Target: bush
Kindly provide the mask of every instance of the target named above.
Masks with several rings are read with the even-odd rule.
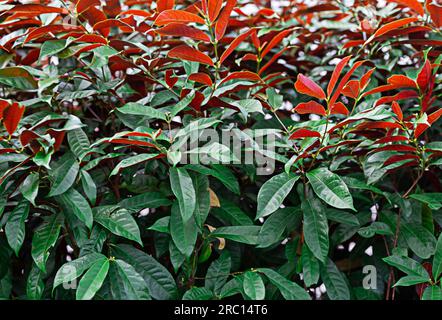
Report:
[[[99,0],[6,2],[0,5],[0,135],[0,299],[222,299],[230,297],[252,299],[442,299],[442,254],[441,115],[442,6],[435,1],[393,0],[383,4],[374,0],[360,1],[253,1],[233,0],[171,1]]]

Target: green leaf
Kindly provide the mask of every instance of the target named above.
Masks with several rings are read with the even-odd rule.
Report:
[[[151,256],[129,245],[124,244],[120,244],[112,247],[112,252],[116,257],[125,261],[134,267],[137,272],[142,276],[148,287],[151,296],[156,299],[161,300],[165,300],[176,299],[178,294],[176,284],[174,279],[167,269]]]
[[[344,274],[340,272],[332,260],[328,259],[325,265],[321,265],[321,278],[323,281],[326,288],[328,297],[332,300],[350,300],[350,290],[348,286],[346,278]]]
[[[186,169],[182,168],[172,167],[170,170],[170,181],[172,190],[178,201],[180,211],[182,218],[184,222],[188,221],[193,215],[196,205],[196,195],[192,180],[188,173]]]
[[[438,300],[438,301],[442,300],[442,289],[440,286],[434,285],[430,285],[432,286],[428,286],[424,291],[422,295],[422,300]]]
[[[281,240],[281,238],[288,225],[290,221],[300,217],[301,214],[299,209],[295,209],[291,207],[287,207],[278,210],[269,217],[263,224],[258,236],[258,248],[265,248],[270,246]]]
[[[347,186],[339,176],[333,173],[326,168],[317,168],[307,173],[307,177],[312,186],[315,193],[323,200],[328,204],[334,207],[341,209],[351,209],[356,211],[353,205],[353,200]]]
[[[425,193],[423,194],[411,194],[409,197],[413,199],[417,200],[428,205],[429,208],[433,210],[439,210],[442,206],[442,193]]]
[[[34,232],[32,243],[32,248],[31,253],[35,263],[38,267],[38,268],[44,272],[46,272],[46,263],[49,256],[49,250],[54,246],[57,241],[60,232],[63,219],[62,215],[58,214],[54,214],[50,216],[45,218],[43,224],[38,227]]]
[[[38,83],[27,69],[22,67],[8,67],[0,69],[0,83],[9,86],[16,88],[20,90],[32,90],[38,88]]]
[[[146,283],[141,275],[136,271],[134,267],[122,260],[118,259],[111,263],[109,271],[109,277],[112,296],[113,300],[150,300],[149,290]]]
[[[200,165],[186,165],[185,168],[194,171],[198,172],[205,175],[211,175],[217,179],[226,186],[226,188],[234,193],[239,195],[240,191],[239,184],[236,178],[233,174],[228,167],[222,165],[214,164],[213,163],[212,168],[208,168],[204,166]]]
[[[101,253],[90,253],[72,261],[63,264],[61,268],[57,272],[54,280],[53,289],[54,289],[58,286],[63,283],[69,283],[76,279],[80,276],[96,262],[98,261],[102,261],[107,258]]]
[[[426,280],[423,279],[419,276],[408,275],[399,279],[394,285],[393,287],[402,286],[414,286],[414,285],[428,282],[428,279]]]
[[[362,237],[366,238],[370,238],[374,236],[375,234],[392,236],[394,234],[390,227],[385,223],[377,221],[376,221],[374,222],[373,222],[368,226],[360,228],[358,232]]]
[[[185,255],[186,257],[190,257],[194,249],[197,238],[198,233],[198,229],[194,218],[192,217],[186,221],[183,220],[182,214],[180,214],[180,210],[176,202],[172,206],[171,212],[170,225],[170,233],[174,243],[181,253]]]
[[[340,223],[350,226],[360,226],[359,221],[355,215],[344,211],[330,208],[327,208],[326,213],[328,220],[329,220]]]
[[[93,205],[96,201],[97,193],[97,189],[96,185],[94,181],[88,172],[84,170],[81,170],[80,172],[82,185],[84,192]]]
[[[287,300],[311,300],[310,295],[301,287],[297,284],[287,279],[274,270],[267,268],[258,268],[257,271],[264,274],[269,280],[269,281],[279,289],[283,297]]]
[[[110,175],[111,176],[118,174],[120,170],[131,166],[136,165],[154,158],[159,155],[157,154],[138,154],[140,155],[133,156],[125,159],[118,163],[112,171]]]
[[[407,274],[407,275],[420,280],[420,282],[426,282],[430,280],[430,277],[424,267],[414,260],[408,257],[404,256],[398,256],[395,255],[384,258],[383,257],[383,261],[392,266]]]
[[[422,226],[414,223],[404,223],[402,226],[401,231],[410,249],[418,256],[423,259],[427,259],[434,254],[436,245],[436,240],[433,234],[429,230]]]
[[[65,210],[70,211],[90,229],[92,228],[93,221],[93,217],[92,210],[87,201],[79,192],[74,189],[71,189],[57,197],[58,201],[63,205]]]
[[[148,106],[144,106],[144,105],[138,103],[130,102],[119,108],[117,110],[122,113],[125,114],[144,116],[149,117],[147,118],[166,120],[166,116],[165,113]]]
[[[258,235],[261,228],[260,226],[228,226],[226,227],[220,227],[213,231],[210,235],[212,237],[224,238],[230,240],[251,245],[256,245],[258,242]]]
[[[66,40],[51,40],[49,41],[44,41],[42,45],[40,51],[39,59],[40,61],[46,57],[55,55],[60,52],[64,50],[70,43],[70,41]]]
[[[219,198],[220,202],[220,208],[211,208],[211,213],[226,224],[237,225],[253,225],[253,221],[249,217],[248,215],[232,202],[223,198]]]
[[[223,251],[223,252],[218,259],[212,262],[207,271],[206,275],[205,284],[205,288],[206,288],[212,291],[216,294],[219,294],[222,288],[228,279],[231,268],[231,259],[230,255],[228,251]]]
[[[442,273],[442,232],[439,236],[436,247],[435,254],[434,253],[432,268],[433,278],[437,281],[439,277]]]
[[[127,210],[123,209],[119,209],[113,206],[102,207],[94,208],[94,220],[105,228],[112,232],[114,234],[134,241],[142,245],[143,245],[140,235],[140,231],[138,226],[135,220],[132,216]]]
[[[80,281],[76,293],[76,300],[89,300],[93,298],[97,292],[101,287],[108,273],[109,269],[109,261],[106,257],[95,262],[88,270],[84,275]]]
[[[161,218],[156,221],[155,222],[153,225],[148,228],[148,230],[151,230],[164,233],[169,233],[170,216],[166,216],[166,217]]]
[[[244,273],[243,282],[243,288],[246,295],[252,300],[263,300],[265,297],[265,288],[264,283],[259,273],[255,272],[248,271]]]
[[[325,213],[325,210],[320,200],[315,197],[311,194],[307,198],[302,200],[301,208],[304,214],[304,234],[305,242],[316,258],[323,262],[325,261],[328,254],[329,247],[329,243],[328,230],[329,232],[327,217]]]
[[[79,165],[77,161],[72,157],[64,157],[64,161],[52,172],[51,171],[50,175],[53,179],[53,183],[50,191],[48,195],[50,197],[56,196],[66,192],[74,183],[78,174],[79,170]]]
[[[265,183],[263,185],[259,191],[257,201],[258,205],[256,219],[264,217],[271,214],[279,208],[286,197],[290,192],[296,182],[300,177],[284,173],[279,174],[273,177]]]
[[[77,128],[79,129],[70,130],[67,135],[68,141],[70,148],[73,153],[80,161],[91,151],[89,139],[85,132],[80,128]]]
[[[13,250],[17,257],[25,237],[25,222],[28,216],[29,212],[29,202],[26,200],[21,200],[11,213],[6,224],[5,229],[6,236],[8,243]]]
[[[320,275],[320,264],[319,260],[315,257],[307,245],[302,245],[302,252],[301,256],[302,266],[303,280],[306,286],[309,287],[317,283],[319,279]]]
[[[35,198],[37,197],[39,186],[39,174],[36,172],[32,172],[25,179],[20,187],[20,191],[25,199],[26,199],[30,202],[35,206]]]
[[[128,210],[132,212],[137,212],[143,209],[148,208],[158,208],[162,206],[169,206],[173,203],[162,194],[158,192],[148,192],[146,193],[140,194],[132,197],[128,197],[119,202],[119,206]]]
[[[209,213],[210,207],[210,203],[209,182],[208,177],[200,174],[194,174],[190,177],[192,177],[193,185],[195,192],[195,210],[194,215],[197,225],[202,226],[205,222]]]
[[[213,297],[213,293],[209,290],[207,288],[201,287],[194,287],[186,291],[186,292],[183,296],[182,300],[211,300]]]
[[[45,286],[43,279],[45,275],[45,273],[40,270],[35,264],[33,264],[28,276],[26,284],[26,297],[30,300],[40,300],[42,297]]]

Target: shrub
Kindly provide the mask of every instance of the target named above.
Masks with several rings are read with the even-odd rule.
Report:
[[[256,299],[441,299],[442,245],[441,127],[441,91],[442,7],[437,1],[393,0],[383,4],[376,1],[264,1],[222,0],[182,1],[56,0],[52,1],[4,1],[0,6],[0,147],[0,298],[11,299],[222,299],[230,297]]]

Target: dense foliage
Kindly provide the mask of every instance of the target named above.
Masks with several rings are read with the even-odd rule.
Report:
[[[185,0],[60,0],[18,1],[0,0],[0,299],[227,299],[442,299],[442,184],[441,96],[442,4],[437,0],[347,0],[343,1]],[[226,132],[237,138],[231,147],[214,138]],[[189,155],[198,161],[183,161]]]

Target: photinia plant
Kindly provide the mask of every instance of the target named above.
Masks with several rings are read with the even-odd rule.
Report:
[[[202,0],[198,1],[73,0],[17,1],[0,1],[0,299],[200,300],[223,299],[357,300],[398,299],[442,300],[442,142],[441,137],[442,97],[442,4],[437,0],[293,1]]]

